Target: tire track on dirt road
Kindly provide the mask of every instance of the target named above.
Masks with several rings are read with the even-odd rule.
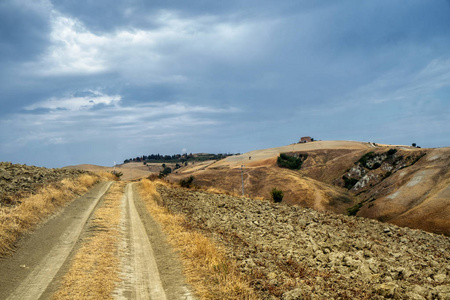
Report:
[[[125,190],[124,199],[127,203],[130,223],[131,238],[130,239],[133,257],[132,261],[134,274],[134,293],[136,299],[166,300],[167,299],[160,276],[158,268],[153,251],[153,249],[143,223],[137,211],[134,201],[134,195],[132,185],[128,184]]]
[[[0,264],[0,271],[2,275],[0,290],[3,299],[12,300],[39,299],[60,269],[68,257],[79,238],[87,221],[92,214],[103,195],[107,192],[113,182],[101,183],[89,193],[81,198],[81,200],[73,202],[67,207],[59,217],[51,220],[33,234],[18,250],[12,258]],[[11,272],[12,278],[2,278],[8,274],[3,272]],[[57,228],[58,232],[55,233],[54,230],[46,230],[49,228]],[[14,272],[18,269],[23,272]],[[12,290],[9,287],[15,286]]]
[[[125,239],[121,242],[121,247],[122,251],[119,254],[121,261],[121,282],[113,294],[113,298],[118,299],[126,299],[179,300],[195,300],[189,288],[185,281],[177,255],[174,254],[171,247],[167,243],[166,238],[159,225],[155,221],[148,211],[144,202],[137,191],[138,184],[134,183],[130,183],[126,186],[122,200],[122,221],[121,227],[124,232]]]

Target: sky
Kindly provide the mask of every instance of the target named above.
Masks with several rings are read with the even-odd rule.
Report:
[[[317,140],[343,140],[410,145],[414,143],[422,147],[450,147],[450,0],[400,0],[322,0],[232,0],[226,1],[186,0],[0,0],[0,161],[48,167],[60,167],[85,163],[111,166],[128,158],[155,153],[166,154],[189,153],[238,153],[296,143],[302,136],[311,136]]]

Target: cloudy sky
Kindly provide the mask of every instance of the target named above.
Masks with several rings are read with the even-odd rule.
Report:
[[[352,140],[409,145],[414,142],[423,147],[450,147],[450,2],[446,0],[307,1],[303,0],[232,0],[226,1],[186,0],[0,0],[0,161],[51,167],[90,163],[110,166],[127,158],[151,153],[172,154],[186,152],[235,153],[290,144],[305,136],[326,140]]]

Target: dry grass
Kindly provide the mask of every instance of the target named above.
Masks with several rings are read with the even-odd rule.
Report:
[[[145,201],[147,209],[157,222],[161,224],[164,231],[168,237],[168,241],[179,254],[184,268],[184,272],[196,295],[202,299],[259,299],[249,285],[249,281],[238,272],[235,263],[227,258],[224,250],[217,246],[203,235],[188,228],[185,218],[181,215],[176,215],[172,214],[165,208],[157,204],[158,200],[160,196],[156,189],[156,184],[147,179],[141,180],[140,196]],[[161,184],[168,185],[166,182]]]
[[[35,194],[16,200],[20,204],[14,207],[0,207],[0,257],[4,257],[12,252],[15,244],[20,236],[31,229],[54,213],[60,207],[70,202],[79,195],[84,193],[92,186],[98,182],[99,178],[88,174],[82,174],[76,179],[63,179],[60,183],[47,186],[42,188]]]
[[[91,236],[85,240],[73,259],[71,266],[69,270],[62,279],[59,290],[53,295],[53,299],[112,299],[112,293],[119,281],[119,270],[120,260],[117,255],[119,242],[121,235],[119,228],[121,209],[121,200],[125,183],[114,183],[105,198],[100,208],[97,209],[89,225]]]
[[[119,179],[115,175],[109,172],[105,171],[100,171],[96,172],[93,172],[98,175],[102,181],[116,181]]]

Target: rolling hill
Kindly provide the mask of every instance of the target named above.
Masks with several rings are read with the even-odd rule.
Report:
[[[241,194],[241,175],[243,175],[245,194],[251,197],[270,198],[270,190],[274,187],[282,189],[285,195],[283,202],[312,208],[319,211],[327,211],[346,214],[350,212],[358,216],[370,218],[399,225],[450,235],[450,148],[424,149],[398,145],[382,145],[371,143],[344,141],[318,141],[308,143],[296,144],[275,148],[253,151],[221,160],[191,164],[178,170],[168,178],[175,182],[186,176],[194,175],[197,185],[211,187],[236,194]],[[281,168],[277,165],[277,158],[281,152],[293,156],[308,155],[299,171]]]

